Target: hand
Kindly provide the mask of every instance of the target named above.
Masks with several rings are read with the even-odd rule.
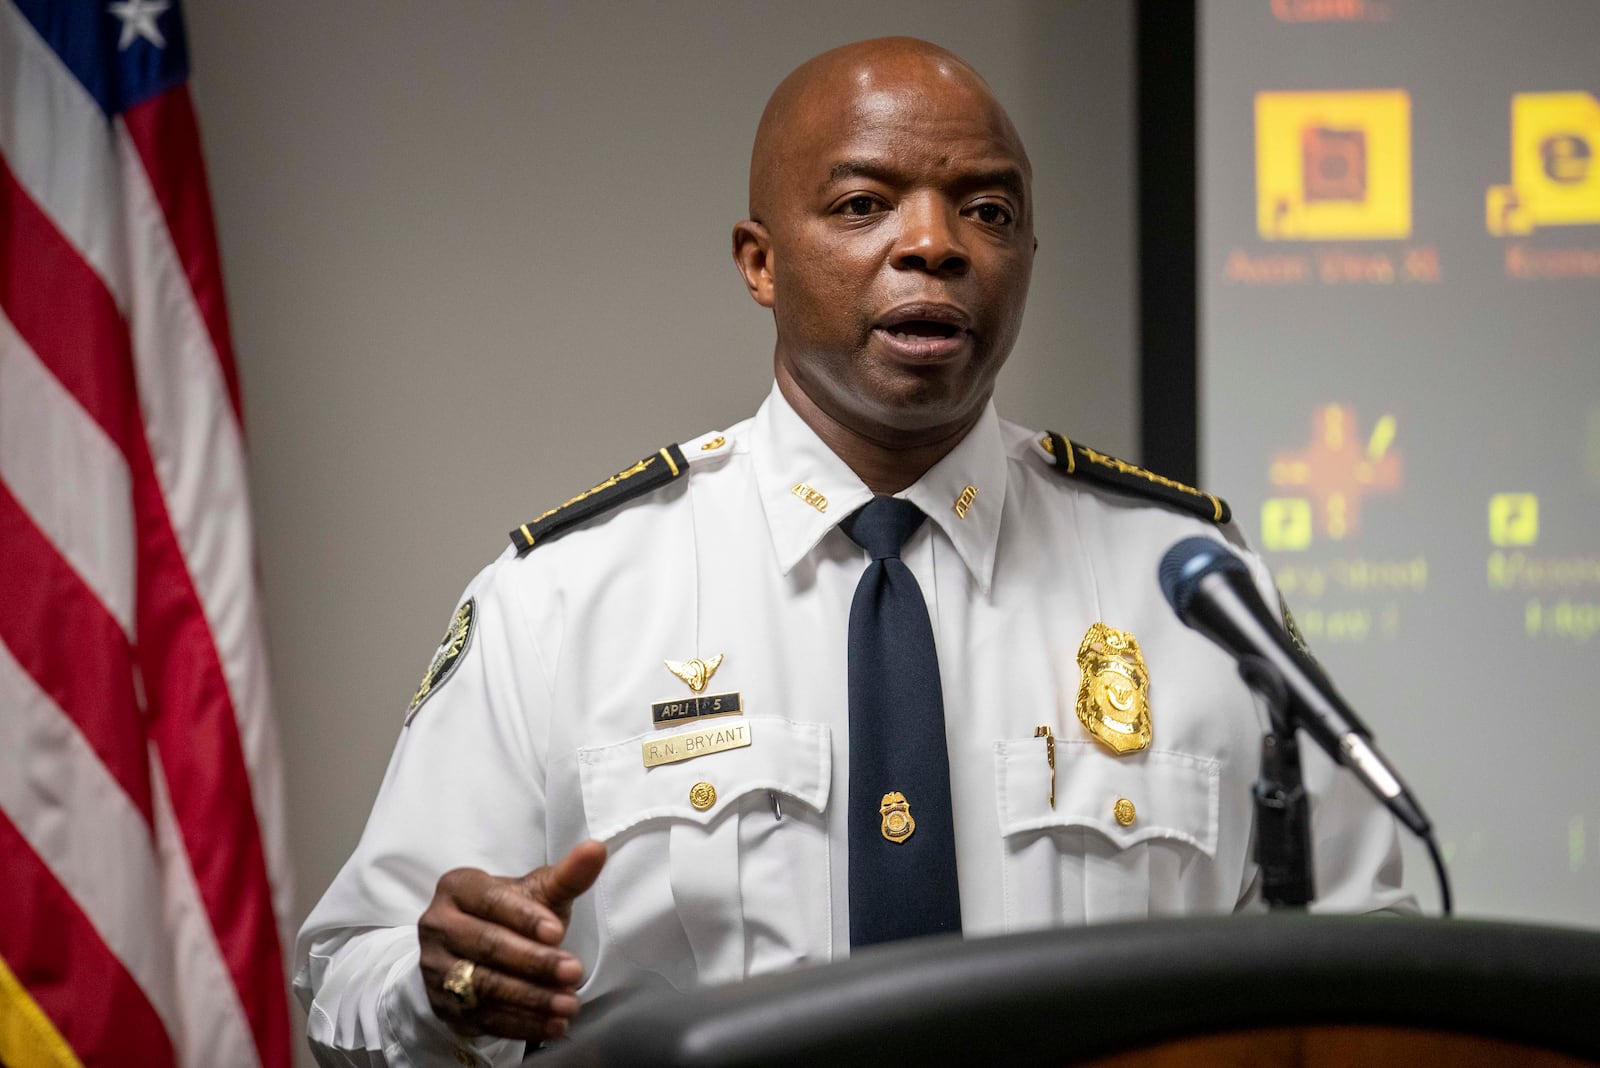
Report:
[[[606,860],[606,847],[592,840],[580,843],[558,863],[536,869],[520,878],[499,877],[471,867],[452,870],[439,879],[433,900],[419,920],[420,966],[433,1011],[463,1035],[489,1034],[534,1042],[561,1037],[580,1006],[575,991],[584,974],[580,960],[561,949],[573,900],[593,886]],[[472,961],[476,1006],[469,1009],[443,987],[447,971],[460,960]]]

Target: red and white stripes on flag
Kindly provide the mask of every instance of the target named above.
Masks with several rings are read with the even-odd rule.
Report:
[[[250,526],[240,404],[178,9],[170,0],[0,0],[0,1063],[7,1068],[83,1065],[288,1066],[291,1060],[285,958],[289,897],[280,764],[273,727]]]

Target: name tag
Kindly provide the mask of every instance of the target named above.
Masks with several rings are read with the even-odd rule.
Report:
[[[750,725],[746,722],[735,725],[703,729],[644,742],[642,748],[644,768],[650,768],[751,745]]]
[[[656,726],[671,726],[683,721],[700,718],[741,713],[741,696],[739,692],[718,693],[684,699],[655,702],[651,707],[653,720]]]

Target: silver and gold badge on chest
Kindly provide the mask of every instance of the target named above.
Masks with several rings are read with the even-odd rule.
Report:
[[[1147,749],[1151,742],[1152,728],[1148,697],[1149,676],[1137,639],[1130,633],[1096,622],[1088,630],[1076,654],[1081,675],[1076,704],[1078,718],[1090,735],[1107,747],[1114,755],[1121,756]]]

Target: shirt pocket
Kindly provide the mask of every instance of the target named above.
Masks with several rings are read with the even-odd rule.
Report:
[[[1053,807],[1050,802],[1051,776],[1044,738],[1028,738],[995,743],[997,801],[1003,846],[1005,928],[1015,930],[1074,923],[1094,923],[1203,909],[1209,904],[1197,897],[1210,881],[1196,877],[1198,868],[1214,862],[1218,836],[1220,762],[1213,758],[1154,748],[1129,757],[1111,757],[1091,741],[1057,740]]]
[[[768,717],[739,717],[717,722],[749,731],[750,745],[649,768],[643,766],[643,746],[708,730],[709,723],[679,731],[651,731],[611,744],[577,750],[583,803],[590,833],[607,844],[611,854],[598,882],[596,903],[609,943],[636,966],[658,973],[679,989],[736,979],[831,957],[830,875],[825,813],[831,779],[831,733],[826,725]]]

